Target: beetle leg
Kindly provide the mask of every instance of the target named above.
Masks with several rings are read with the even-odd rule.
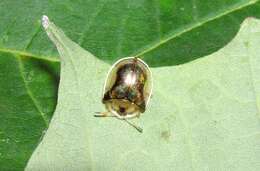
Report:
[[[110,112],[94,112],[97,113],[93,116],[96,117],[115,117],[115,116],[110,114]]]
[[[123,120],[126,122],[131,126],[135,128],[138,132],[142,133],[143,129],[140,127],[134,124],[126,119]]]

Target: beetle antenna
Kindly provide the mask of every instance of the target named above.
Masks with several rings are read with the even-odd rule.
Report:
[[[94,117],[115,117],[115,115],[108,114],[110,113],[108,112],[95,112]]]
[[[135,128],[138,132],[142,133],[143,131],[144,130],[140,127],[130,122],[126,119],[123,120],[131,126]]]

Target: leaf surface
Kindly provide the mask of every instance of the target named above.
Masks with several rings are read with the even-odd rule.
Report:
[[[37,145],[41,138],[55,109],[59,76],[59,60],[57,51],[48,39],[41,26],[40,19],[43,14],[49,15],[64,31],[70,38],[94,54],[98,58],[111,64],[117,59],[131,55],[141,55],[148,64],[155,67],[164,66],[169,66],[188,62],[211,53],[222,47],[233,38],[244,18],[249,16],[260,17],[260,6],[258,0],[201,0],[151,0],[78,0],[72,1],[68,0],[60,1],[51,0],[43,1],[21,0],[17,1],[1,0],[0,5],[0,111],[0,170],[8,170],[5,168],[11,168],[15,170],[22,170],[33,150]]]
[[[117,59],[127,56],[140,55],[152,66],[160,66],[181,64],[209,54],[222,47],[231,40],[238,30],[241,22],[248,16],[260,17],[260,6],[259,0],[214,0],[186,0],[182,1],[176,0],[102,0],[81,1],[83,0],[72,1],[66,0],[61,2],[57,1],[36,1],[26,0],[16,1],[2,0],[0,3],[0,19],[1,23],[0,32],[0,52],[8,52],[39,59],[37,58],[45,59],[49,61],[59,61],[58,55],[54,48],[50,44],[41,28],[39,19],[45,14],[51,17],[64,30],[66,34],[83,47],[93,53],[98,57],[108,62],[112,63]]]
[[[33,154],[25,170],[143,170],[191,170],[259,170],[260,145],[259,141],[260,133],[259,107],[260,103],[259,50],[258,46],[260,42],[260,21],[249,17],[242,25],[238,35],[226,46],[217,52],[204,58],[179,66],[152,68],[154,80],[154,89],[150,107],[140,118],[132,121],[144,128],[142,135],[124,122],[113,118],[97,118],[93,117],[94,112],[105,110],[101,102],[101,94],[104,81],[109,65],[101,61],[88,52],[84,50],[65,36],[63,32],[52,23],[48,23],[47,33],[57,47],[61,57],[61,76],[57,108],[44,138]]]
[[[40,61],[23,56],[15,55],[11,53],[0,53],[0,170],[23,170],[27,161],[36,147],[45,130],[48,126],[56,104],[56,96],[59,77],[55,68],[58,67],[51,63],[44,61]]]

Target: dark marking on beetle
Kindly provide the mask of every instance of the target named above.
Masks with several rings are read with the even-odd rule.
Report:
[[[119,109],[120,113],[125,113],[125,108],[124,107],[120,107]]]

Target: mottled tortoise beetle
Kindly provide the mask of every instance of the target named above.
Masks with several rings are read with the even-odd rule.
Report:
[[[142,129],[136,126],[127,120],[131,118],[139,117],[141,113],[145,112],[152,93],[152,74],[148,65],[144,61],[139,58],[135,57],[127,57],[117,61],[110,69],[107,75],[103,91],[102,103],[106,106],[107,112],[98,112],[95,116],[99,117],[114,116],[120,119],[124,120],[132,126],[136,128],[140,132],[142,132]]]

